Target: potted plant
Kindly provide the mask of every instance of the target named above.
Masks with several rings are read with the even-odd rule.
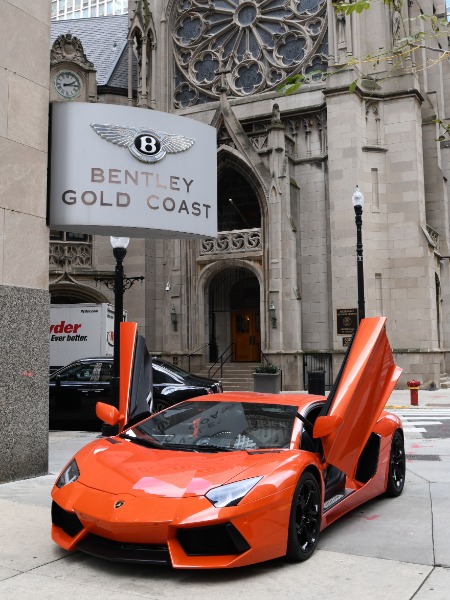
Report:
[[[254,392],[273,393],[279,393],[281,390],[281,370],[275,363],[268,362],[257,365],[253,374],[254,386]]]

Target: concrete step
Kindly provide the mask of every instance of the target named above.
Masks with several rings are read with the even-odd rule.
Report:
[[[225,363],[222,368],[222,376],[219,370],[213,377],[222,381],[224,391],[253,391],[253,379],[252,374],[255,368],[258,363]],[[206,365],[200,374],[207,377],[209,376],[209,370],[212,365]]]

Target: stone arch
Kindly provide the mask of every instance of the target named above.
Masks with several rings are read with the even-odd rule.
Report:
[[[89,286],[77,284],[70,282],[59,282],[61,283],[50,284],[49,289],[52,304],[59,303],[63,304],[67,303],[108,303],[109,299],[104,294],[98,290]],[[72,301],[68,302],[68,299],[72,299]]]
[[[258,335],[258,341],[261,337],[261,343],[264,343],[263,334],[266,328],[265,309],[264,276],[261,264],[256,262],[233,258],[229,258],[212,263],[206,266],[200,274],[198,279],[197,288],[197,301],[199,321],[199,330],[204,332],[205,337],[202,342],[205,344],[209,343],[212,349],[217,340],[213,340],[211,328],[211,288],[217,276],[222,273],[231,272],[240,273],[242,276],[246,275],[242,272],[247,272],[250,277],[254,277],[258,283],[259,291],[259,308],[258,317],[260,320]],[[225,350],[231,342],[231,305],[226,305],[225,311],[227,315],[222,322],[221,327],[228,327],[229,334],[221,336],[220,343],[218,343],[218,352],[219,354]],[[213,353],[210,353],[210,361],[214,358]]]

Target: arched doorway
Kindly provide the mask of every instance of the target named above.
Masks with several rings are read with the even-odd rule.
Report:
[[[259,360],[261,335],[260,320],[260,285],[258,279],[249,269],[239,267],[237,268],[226,268],[217,273],[213,278],[209,287],[209,320],[210,342],[210,360],[215,361],[220,355],[228,350],[232,350],[232,360],[236,362],[254,362]]]

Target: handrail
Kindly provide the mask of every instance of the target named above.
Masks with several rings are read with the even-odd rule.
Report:
[[[224,351],[213,365],[209,369],[208,373],[210,378],[213,378],[220,369],[220,378],[224,377],[223,376],[223,364],[233,357],[235,352],[235,343],[231,343]],[[220,364],[214,372],[212,372],[213,368],[220,362]],[[225,356],[228,351],[230,351],[228,356]]]
[[[270,364],[271,362],[264,353],[261,349],[261,348],[260,344],[257,344],[259,351],[262,365],[263,364]]]
[[[256,344],[258,348],[260,356],[260,360],[261,364],[272,364],[272,362],[264,353],[261,348],[261,347],[260,343],[257,342]]]
[[[188,354],[185,354],[183,355],[179,358],[180,362],[184,360],[186,358],[188,358],[188,369],[186,369],[190,372],[191,371],[190,364],[190,360],[191,356],[202,350],[207,347],[211,345],[210,344],[209,342]]]

